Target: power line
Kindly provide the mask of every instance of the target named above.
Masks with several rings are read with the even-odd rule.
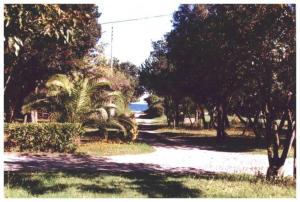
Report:
[[[101,23],[100,23],[101,25],[108,24],[113,24],[132,21],[144,20],[154,18],[164,17],[172,15],[173,14],[166,14],[164,15],[151,16],[145,17],[137,18],[122,20],[116,21],[112,21]]]

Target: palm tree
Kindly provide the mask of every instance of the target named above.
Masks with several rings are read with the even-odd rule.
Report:
[[[110,83],[104,80],[100,81],[93,80],[76,75],[73,76],[72,81],[67,75],[61,74],[56,74],[49,78],[49,79],[46,83],[46,93],[33,93],[26,99],[24,104],[22,108],[22,113],[28,113],[30,110],[38,108],[45,108],[49,111],[57,116],[57,121],[62,122],[82,122],[87,115],[93,111],[101,111],[101,106],[95,104],[97,94],[100,95],[103,104],[104,97],[101,97],[100,93],[104,93],[102,94],[109,98],[110,92],[106,92],[110,87]]]
[[[49,79],[46,83],[46,91],[42,92],[36,92],[27,97],[22,108],[22,112],[25,114],[35,109],[39,109],[43,108],[52,113],[51,116],[55,121],[62,122],[79,122],[87,125],[91,125],[104,128],[110,127],[114,127],[123,131],[124,136],[134,140],[137,135],[137,125],[130,117],[125,116],[126,108],[125,100],[120,92],[111,90],[109,81],[102,79],[93,79],[85,78],[75,73],[71,78],[63,74],[56,74],[49,78]],[[112,104],[111,102],[114,102],[117,109],[117,117],[112,117],[109,116],[108,106]]]

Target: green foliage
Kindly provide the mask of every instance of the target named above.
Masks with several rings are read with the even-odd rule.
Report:
[[[116,128],[120,130],[124,140],[132,140],[136,139],[138,133],[136,124],[133,119],[129,118],[127,114],[127,105],[121,92],[108,90],[111,86],[110,82],[106,81],[106,79],[92,79],[84,78],[79,74],[74,74],[71,78],[66,75],[58,74],[51,77],[46,84],[46,95],[41,99],[41,95],[37,96],[34,93],[32,98],[28,97],[28,102],[22,107],[24,112],[30,112],[30,110],[35,109],[46,108],[52,114],[51,119],[61,122],[70,122],[74,123],[79,122],[92,127],[98,127],[102,129],[105,134],[107,134],[106,128]],[[113,117],[109,117],[108,109],[112,103],[116,108],[117,114]],[[34,98],[40,98],[35,101]]]
[[[163,104],[163,99],[160,97],[156,95],[152,94],[153,95],[149,95],[147,98],[143,99],[147,102],[148,106],[148,109],[145,111],[147,119],[148,118],[152,118],[159,117],[163,115],[164,115],[165,110]]]
[[[80,60],[76,60],[76,66],[78,66],[78,70],[83,74],[90,78],[104,78],[108,80],[111,84],[111,88],[116,91],[120,91],[124,96],[124,100],[127,104],[141,95],[142,93],[141,89],[139,88],[138,67],[130,62],[121,62],[116,58],[113,59],[113,66],[111,69],[109,59],[107,59],[104,53],[104,45],[99,44],[89,51],[89,53],[85,57]]]
[[[248,119],[247,127],[251,127],[256,134],[260,133],[261,124],[259,120],[263,119],[266,139],[268,139],[268,156],[270,164],[276,164],[272,167],[279,168],[284,164],[288,152],[293,145],[296,132],[296,23],[295,5],[291,4],[262,5],[252,4],[235,5],[223,4],[184,4],[173,14],[173,29],[166,35],[164,40],[153,43],[153,51],[143,65],[140,74],[143,85],[150,90],[168,99],[167,116],[173,115],[178,121],[181,98],[189,97],[199,106],[203,106],[207,109],[214,120],[209,124],[216,126],[217,136],[221,140],[228,135],[225,130],[228,124],[228,114],[233,113],[241,115]],[[281,135],[287,135],[287,140],[283,152],[279,156],[278,147]],[[288,132],[284,133],[282,129],[286,121],[288,125]],[[169,106],[174,107],[171,111]],[[276,121],[280,119],[280,124]]]
[[[59,73],[65,73],[75,68],[74,60],[83,57],[97,42],[101,35],[100,25],[98,23],[99,12],[97,6],[90,4],[4,4],[4,53],[5,63],[4,67],[5,111],[7,121],[12,121],[20,113],[24,98],[34,91],[36,87],[43,83],[52,75]]]
[[[20,151],[40,151],[63,152],[71,152],[75,150],[77,145],[76,140],[82,136],[84,132],[80,124],[76,123],[37,123],[39,124],[31,123],[26,124],[12,123],[6,123],[4,131],[7,136],[7,145],[18,147]]]
[[[149,106],[161,101],[163,100],[158,96],[156,95],[149,95],[148,97],[144,99],[148,104]]]
[[[158,102],[159,103],[155,103],[149,106],[149,108],[145,111],[147,118],[154,118],[159,117],[163,115],[164,115],[164,107],[162,103]]]
[[[260,112],[265,110],[267,102],[273,110],[274,118],[280,118],[286,103],[288,93],[292,93],[291,110],[295,109],[295,45],[295,5],[224,5],[216,4],[210,5],[186,4],[181,6],[174,14],[173,29],[166,35],[165,39],[153,43],[153,51],[143,65],[140,73],[142,84],[150,90],[173,101],[175,110],[179,106],[182,97],[189,97],[196,103],[210,109],[217,109],[218,128],[223,131],[226,114],[232,112],[240,113],[246,116],[257,116]]]
[[[100,122],[98,123],[98,127],[101,132],[106,138],[110,138],[109,135],[108,129],[111,128],[117,129],[119,130],[118,134],[119,134],[118,138],[121,140],[126,141],[133,141],[137,139],[139,133],[138,129],[138,125],[134,118],[129,117],[124,115],[119,115],[121,116],[118,116],[108,120],[107,122]]]
[[[130,139],[128,140],[133,141],[137,139],[139,133],[138,129],[138,125],[134,118],[124,116],[120,116],[119,115],[118,120],[123,126],[124,124],[124,126],[128,132],[128,138],[126,139]]]
[[[63,122],[83,122],[93,120],[96,118],[95,113],[98,113],[99,122],[101,119],[105,120],[107,116],[103,111],[105,103],[109,98],[117,96],[116,92],[105,92],[110,86],[110,82],[103,80],[102,81],[96,80],[92,80],[87,78],[83,78],[81,75],[75,74],[71,77],[61,74],[56,74],[49,78],[49,79],[46,83],[46,93],[41,93],[42,95],[37,96],[34,94],[25,100],[26,101],[22,108],[22,112],[27,113],[33,109],[46,108],[49,112],[56,113],[56,121]],[[40,98],[35,100],[34,98]],[[103,115],[101,118],[99,116]]]

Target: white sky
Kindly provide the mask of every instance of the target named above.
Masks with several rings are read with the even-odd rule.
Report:
[[[108,24],[102,25],[102,34],[100,41],[106,43],[105,52],[106,56],[110,58],[111,28],[113,25],[113,56],[117,58],[121,61],[129,61],[139,66],[148,57],[150,52],[152,49],[152,41],[154,41],[162,39],[165,33],[169,32],[172,28],[172,15],[164,17],[143,20],[119,23],[115,24]],[[126,0],[128,1],[103,0],[98,3],[99,10],[102,14],[99,20],[100,23],[114,21],[160,15],[171,14],[176,11],[179,5],[178,1],[171,0],[157,1],[134,1]]]

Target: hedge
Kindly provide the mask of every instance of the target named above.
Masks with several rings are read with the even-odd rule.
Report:
[[[63,152],[71,152],[75,150],[77,145],[76,141],[83,135],[84,131],[80,123],[25,123],[27,124],[19,123],[5,123],[4,128],[6,141],[5,143],[6,149],[10,149],[12,147],[17,147],[21,151],[40,151]]]

